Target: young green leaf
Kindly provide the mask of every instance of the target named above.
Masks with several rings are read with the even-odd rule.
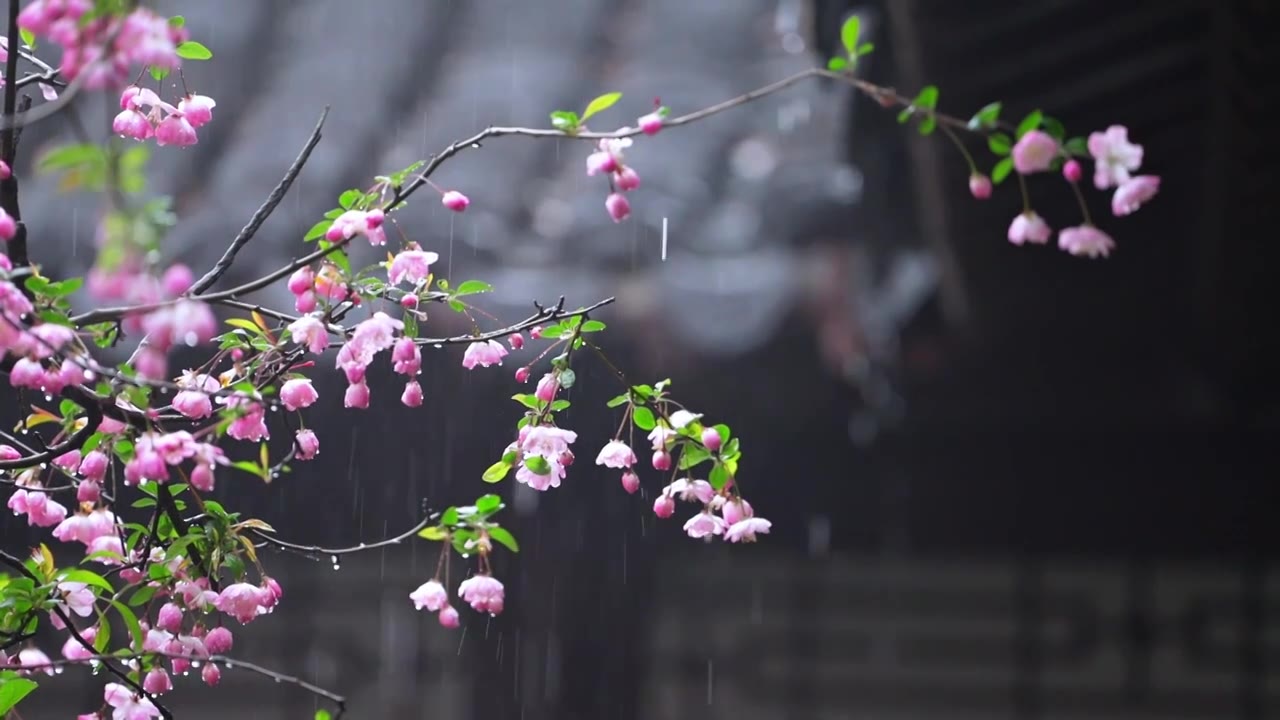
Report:
[[[857,56],[864,56],[869,54],[873,52],[875,48],[873,43],[867,42],[859,46],[857,50]]]
[[[546,459],[539,455],[531,455],[524,459],[524,466],[531,472],[538,475],[548,475],[551,471],[550,465]]]
[[[476,503],[476,509],[479,514],[490,514],[500,509],[502,505],[501,499],[498,495],[492,494],[486,494],[478,499]]]
[[[511,463],[500,461],[493,464],[484,471],[482,478],[486,483],[496,483],[504,479],[512,467]]]
[[[580,122],[585,122],[594,115],[607,109],[614,105],[622,96],[622,92],[611,92],[599,96],[594,99],[588,104],[581,117]]]
[[[973,130],[996,127],[1002,107],[1002,102],[993,102],[980,109],[968,122],[968,127]]]
[[[850,56],[856,56],[860,33],[860,18],[856,15],[851,15],[843,24],[841,28],[841,39],[844,47]]]
[[[569,133],[573,133],[579,128],[581,121],[576,112],[568,111],[555,111],[550,114],[553,127],[559,130]]]
[[[1035,110],[1030,113],[1018,124],[1015,136],[1019,138],[1031,131],[1039,128],[1043,115],[1041,111]]]
[[[488,529],[488,533],[490,538],[500,543],[514,553],[519,553],[519,548],[518,543],[512,534],[504,528],[500,527],[493,527]]]
[[[309,242],[323,238],[332,224],[330,220],[322,220],[311,227],[304,236],[304,241]]]
[[[493,290],[492,286],[485,282],[477,280],[469,280],[458,285],[454,292],[455,295],[465,295],[489,292]]]
[[[938,87],[933,85],[928,85],[921,89],[913,101],[913,105],[918,108],[926,108],[930,110],[935,110],[939,95]]]
[[[841,57],[831,57],[827,63],[827,69],[834,72],[838,72],[846,69],[849,65],[848,59]]]
[[[4,717],[21,701],[38,687],[37,683],[25,678],[13,677],[0,679],[0,717]]]
[[[633,408],[632,419],[636,427],[646,431],[653,430],[656,424],[656,421],[653,413],[649,408],[642,406],[637,406]]]
[[[418,532],[418,536],[429,541],[440,541],[446,538],[447,534],[445,530],[438,526],[430,526]]]
[[[991,177],[993,183],[998,184],[1002,183],[1009,175],[1013,168],[1013,161],[1011,157],[1004,157],[992,168]]]
[[[212,58],[213,54],[207,47],[200,43],[195,41],[187,41],[177,46],[176,51],[179,57],[189,60],[208,60]]]
[[[988,137],[988,147],[994,154],[1003,156],[1009,154],[1012,146],[1012,142],[1008,135],[1001,133],[994,133]]]

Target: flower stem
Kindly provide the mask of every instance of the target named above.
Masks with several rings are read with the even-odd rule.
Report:
[[[1091,215],[1085,200],[1077,182],[1068,182],[1072,188],[1073,192],[1081,211],[1086,225],[1093,225]]]
[[[963,143],[953,130],[946,125],[939,125],[939,127],[949,139],[953,142],[968,164],[971,174],[980,174],[974,159]]]

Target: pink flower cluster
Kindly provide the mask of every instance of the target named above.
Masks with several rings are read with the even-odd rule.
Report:
[[[505,598],[505,590],[502,582],[487,574],[479,574],[466,579],[458,587],[458,596],[478,612],[485,612],[492,616],[500,614],[504,608]],[[409,596],[418,610],[426,610],[438,613],[438,619],[441,625],[448,628],[457,628],[460,623],[458,612],[449,602],[447,589],[435,578],[415,589]]]
[[[179,466],[190,459],[195,465],[189,474],[191,485],[200,491],[211,491],[214,486],[214,471],[216,466],[229,464],[222,450],[213,444],[197,441],[192,434],[186,431],[177,431],[165,434],[143,433],[135,442],[134,457],[124,464],[124,481],[126,485],[133,486],[148,481],[163,483],[169,481],[169,468]]]
[[[286,285],[295,298],[295,308],[302,313],[313,313],[316,309],[321,298],[332,305],[349,300],[355,304],[359,304],[359,296],[352,292],[343,279],[341,270],[333,263],[323,263],[318,272],[309,267],[300,268],[291,275]]]
[[[29,320],[34,308],[31,303],[14,284],[6,280],[0,280],[0,357],[13,356],[17,358],[9,374],[10,386],[17,388],[26,388],[52,395],[69,386],[81,385],[92,375],[87,368],[87,356],[81,349],[73,329],[53,323],[42,323],[25,330],[24,318]],[[0,254],[6,265],[8,258]]]
[[[1093,132],[1088,139],[1088,149],[1095,162],[1094,184],[1100,191],[1115,187],[1111,203],[1112,214],[1118,217],[1133,213],[1157,194],[1160,186],[1160,177],[1152,175],[1131,175],[1140,168],[1143,157],[1143,147],[1129,141],[1127,127],[1114,124],[1104,132]],[[1047,170],[1063,151],[1053,137],[1039,130],[1033,130],[1023,135],[1011,152],[1016,172],[1026,175]],[[1114,239],[1087,220],[1080,225],[1064,229],[1059,233],[1058,248],[1076,256],[1095,258],[1108,256],[1115,246]],[[1014,218],[1008,229],[1008,240],[1015,245],[1047,243],[1054,232],[1046,221],[1033,210],[1028,209]],[[1068,159],[1061,170],[1065,179],[1074,184],[1081,180],[1084,172],[1076,160]]]
[[[18,17],[19,27],[60,46],[63,54],[58,68],[62,76],[70,82],[85,73],[83,84],[88,89],[99,89],[122,84],[128,80],[131,66],[135,64],[159,67],[172,70],[181,64],[176,47],[190,38],[186,29],[140,6],[122,18],[106,13],[86,20],[85,15],[95,8],[93,0],[34,0],[21,11]]]
[[[190,94],[181,99],[176,107],[163,100],[153,91],[130,84],[122,93],[120,100],[121,111],[115,116],[112,126],[114,132],[123,137],[143,141],[154,137],[158,146],[172,145],[182,147],[193,145],[199,141],[196,129],[210,122],[216,102],[209,96]]]
[[[632,145],[631,138],[605,139],[599,141],[596,152],[588,156],[586,163],[587,175],[592,176],[604,173],[609,177],[610,192],[606,199],[605,208],[614,222],[623,222],[630,214],[630,205],[624,193],[637,189],[640,185],[640,178],[634,169],[624,163],[624,150]]]

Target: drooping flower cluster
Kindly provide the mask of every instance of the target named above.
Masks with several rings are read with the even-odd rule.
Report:
[[[112,126],[113,132],[123,137],[141,141],[154,138],[159,146],[172,145],[182,147],[193,145],[199,141],[196,130],[212,120],[212,110],[217,104],[211,97],[190,93],[180,100],[176,106],[164,101],[153,91],[130,84],[122,93],[120,100],[121,111],[115,116]]]
[[[96,12],[94,0],[34,0],[19,12],[18,26],[61,47],[60,74],[69,81],[85,76],[82,81],[86,89],[102,89],[127,83],[133,65],[153,66],[170,71],[181,65],[178,47],[189,39],[189,33],[180,21],[174,22],[140,6],[122,17],[109,13]]]

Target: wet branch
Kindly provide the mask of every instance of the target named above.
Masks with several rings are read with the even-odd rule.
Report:
[[[344,548],[325,548],[320,546],[296,544],[280,540],[272,536],[265,531],[257,528],[247,528],[246,531],[263,541],[267,545],[311,557],[347,555],[399,544],[403,541],[412,537],[425,528],[438,517],[438,513],[433,513],[426,516],[411,528],[396,536],[381,541]]]
[[[319,118],[307,142],[286,173],[264,202],[255,212],[212,269],[192,285],[185,295],[189,296],[198,295],[213,285],[232,265],[238,252],[250,241],[285,196],[321,138],[321,131],[330,108],[326,106]]]

